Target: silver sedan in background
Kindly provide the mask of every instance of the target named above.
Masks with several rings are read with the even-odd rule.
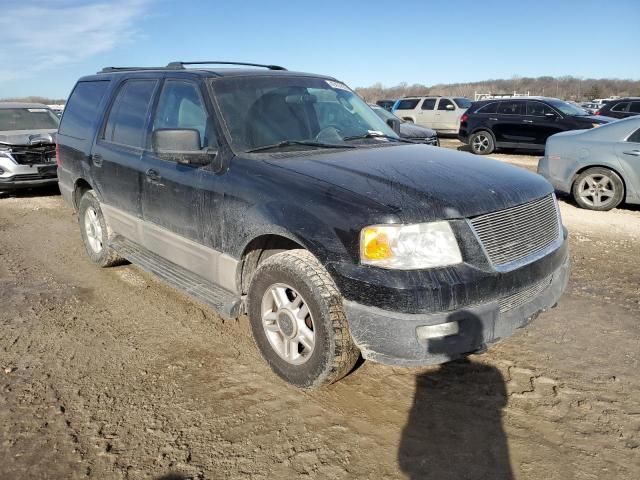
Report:
[[[557,134],[548,138],[545,149],[545,156],[540,159],[538,165],[538,173],[551,182],[557,191],[570,194],[581,208],[604,211],[617,207],[621,202],[640,204],[640,116],[614,122],[588,130],[569,131]]]

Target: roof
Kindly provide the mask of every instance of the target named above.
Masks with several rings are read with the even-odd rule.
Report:
[[[46,105],[38,103],[14,102],[0,102],[0,109],[12,109],[23,108],[21,109],[29,108],[50,109]]]
[[[165,67],[105,67],[94,76],[103,78],[106,76],[118,75],[131,76],[136,74],[163,73],[169,72],[173,75],[187,74],[205,77],[259,76],[310,76],[328,79],[333,79],[333,77],[300,72],[292,72],[280,66],[241,62],[211,61],[203,61],[189,62],[176,61],[168,63]],[[232,68],[218,67],[211,67],[211,65],[232,65]],[[198,65],[197,67],[189,68],[184,67],[191,65]]]
[[[205,78],[216,77],[237,77],[260,76],[287,77],[309,77],[320,78],[330,80],[337,80],[333,77],[311,73],[282,70],[266,70],[255,68],[189,68],[183,69],[149,68],[139,69],[115,70],[82,77],[81,81],[106,79],[116,77],[123,77],[144,76],[150,74],[162,74],[169,73],[175,76],[197,76]]]

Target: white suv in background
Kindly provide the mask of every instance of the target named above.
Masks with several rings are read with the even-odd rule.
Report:
[[[394,114],[402,119],[424,127],[434,129],[439,133],[448,134],[457,134],[459,129],[460,118],[471,104],[469,99],[462,97],[408,97],[397,100],[392,110]]]

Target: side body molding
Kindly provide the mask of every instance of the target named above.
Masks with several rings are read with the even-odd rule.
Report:
[[[236,283],[236,271],[239,261],[228,255],[183,237],[163,228],[118,209],[103,203],[101,208],[113,232],[133,242],[199,276],[233,293],[239,293]]]

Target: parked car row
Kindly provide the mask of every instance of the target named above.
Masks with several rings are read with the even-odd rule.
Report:
[[[617,99],[606,103],[599,110],[594,113],[597,115],[601,115],[616,118],[625,118],[640,115],[640,97],[629,97]]]
[[[397,100],[392,109],[393,113],[401,119],[427,128],[431,128],[439,133],[446,134],[456,134],[460,126],[460,120],[462,116],[471,104],[471,101],[463,97],[408,97]]]
[[[590,115],[582,109],[571,104],[554,98],[538,97],[528,97],[524,99],[513,98],[486,100],[473,103],[461,118],[458,137],[461,142],[468,144],[472,152],[479,155],[491,154],[497,148],[513,148],[540,151],[544,150],[545,143],[550,136],[563,131],[591,128],[614,120],[607,117]]]
[[[57,184],[56,170],[55,137],[59,121],[58,117],[46,106],[41,104],[25,103],[0,102],[0,191],[4,191]]]

